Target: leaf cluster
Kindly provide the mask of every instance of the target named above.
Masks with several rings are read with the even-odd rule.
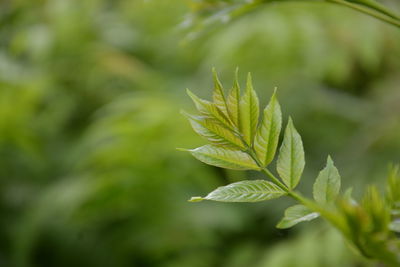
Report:
[[[305,158],[302,140],[290,116],[285,128],[282,141],[279,146],[282,124],[282,112],[275,90],[267,105],[260,114],[259,100],[252,84],[251,74],[247,76],[246,87],[242,95],[239,85],[237,71],[233,85],[227,95],[214,69],[213,70],[214,83],[213,102],[201,99],[188,90],[188,94],[192,99],[200,115],[194,115],[183,112],[190,122],[194,131],[211,143],[198,148],[187,150],[197,159],[207,164],[223,168],[237,170],[251,170],[263,172],[270,179],[266,180],[246,180],[220,187],[203,197],[193,197],[190,201],[195,202],[206,200],[226,202],[255,202],[288,196],[299,202],[285,211],[283,219],[277,224],[278,228],[289,228],[301,222],[322,217],[341,232],[348,241],[365,257],[377,260],[393,266],[400,264],[400,242],[396,235],[400,230],[400,176],[398,167],[392,167],[388,177],[387,189],[383,196],[375,186],[369,187],[359,203],[351,197],[351,188],[340,194],[341,178],[339,172],[330,156],[328,156],[326,165],[319,173],[313,186],[313,198],[311,199],[294,190],[301,180],[305,164]],[[277,154],[276,175],[268,170]]]

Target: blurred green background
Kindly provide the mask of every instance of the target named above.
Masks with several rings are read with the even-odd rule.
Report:
[[[278,230],[273,228],[291,201],[282,200],[253,204],[187,203],[192,195],[203,195],[218,186],[259,175],[255,173],[226,171],[202,164],[188,154],[177,151],[177,147],[193,148],[205,142],[193,132],[178,110],[194,110],[185,92],[186,86],[202,97],[210,97],[212,85],[210,69],[215,65],[225,86],[231,87],[234,70],[239,65],[243,85],[246,72],[251,71],[261,104],[265,105],[276,85],[285,117],[291,114],[303,138],[307,164],[300,190],[308,193],[328,154],[332,155],[342,174],[344,187],[353,186],[356,194],[362,192],[367,183],[383,184],[388,163],[400,161],[400,30],[351,10],[327,4],[298,2],[268,5],[235,19],[218,12],[219,8],[241,1],[127,0],[5,0],[0,2],[0,266],[83,266],[248,267],[275,267],[370,266],[347,246],[338,234],[320,221],[297,226],[290,230]],[[400,3],[396,0],[385,2],[392,10],[400,11]]]

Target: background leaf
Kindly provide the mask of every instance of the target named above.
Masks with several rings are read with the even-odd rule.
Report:
[[[318,202],[322,204],[329,203],[333,202],[337,197],[339,193],[340,189],[341,181],[339,173],[332,160],[328,155],[326,166],[319,174],[314,184],[313,189],[313,193],[314,199]]]
[[[397,165],[395,166],[391,166],[389,172],[386,189],[387,199],[391,208],[391,214],[394,216],[400,216],[400,179],[399,166]]]
[[[225,202],[257,202],[271,199],[281,197],[287,193],[275,184],[271,182],[263,180],[257,180],[251,181],[247,180],[230,184],[226,186],[220,187],[213,191],[205,197],[204,196],[203,200],[211,200]],[[196,197],[191,199],[199,202],[199,197]]]
[[[395,232],[400,233],[400,220],[398,219],[393,221],[389,224],[389,228],[390,230]]]
[[[369,231],[382,232],[382,233],[386,232],[390,223],[391,218],[391,214],[390,208],[387,203],[378,189],[375,185],[369,185],[367,188],[361,201],[362,206],[367,213],[369,217]]]
[[[300,179],[305,165],[303,144],[302,143],[301,137],[297,131],[294,126],[291,118],[290,117],[285,131],[284,138],[283,142],[280,148],[280,151],[277,163],[277,170],[284,183],[291,189],[295,188],[298,183]]]

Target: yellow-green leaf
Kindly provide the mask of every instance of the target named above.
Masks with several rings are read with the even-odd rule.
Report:
[[[240,111],[239,116],[240,114],[239,120],[240,130],[246,143],[251,146],[253,142],[254,136],[256,132],[258,122],[259,114],[259,103],[257,95],[253,88],[252,83],[251,75],[249,72],[247,80],[246,90],[243,96],[240,101]]]
[[[279,135],[281,130],[282,119],[282,115],[279,103],[276,97],[276,93],[274,92],[269,103],[265,109],[264,109],[262,121],[259,127],[255,137],[254,144],[254,148],[258,157],[262,163],[266,166],[272,161],[274,157],[276,152],[279,139]]]
[[[303,205],[296,205],[286,209],[285,212],[284,218],[277,224],[277,228],[283,229],[292,227],[293,226],[301,222],[313,220],[319,216],[319,214],[315,212],[313,212]]]
[[[314,184],[313,189],[313,195],[315,200],[319,203],[324,204],[331,203],[336,200],[339,193],[341,181],[340,180],[340,175],[331,158],[328,155],[326,166],[319,174]]]
[[[237,149],[244,149],[243,143],[239,137],[234,134],[231,130],[225,127],[218,121],[214,119],[202,116],[197,116],[191,115],[185,112],[181,112],[186,116],[190,122],[192,127],[196,133],[208,140],[210,142],[218,146],[220,146]]]
[[[190,201],[194,202],[204,200],[210,200],[224,202],[256,202],[263,201],[280,197],[287,193],[275,184],[271,182],[263,180],[254,180],[248,181],[242,181],[230,184],[226,186],[220,187],[210,193],[204,198],[200,197],[193,197]]]
[[[380,232],[380,231],[384,232],[387,228],[390,222],[391,217],[391,213],[390,208],[387,204],[386,200],[379,191],[377,187],[373,185],[368,186],[366,191],[361,202],[364,209],[367,213],[370,219],[370,229],[376,232]]]
[[[205,100],[199,98],[195,95],[188,89],[187,88],[187,93],[191,98],[199,112],[208,117],[213,118],[219,121],[226,127],[232,129],[232,124],[229,118],[213,103],[209,101]]]
[[[218,108],[226,115],[228,116],[226,98],[225,100],[224,90],[222,85],[217,75],[215,68],[214,67],[212,71],[213,73],[214,84],[213,95],[213,101]]]
[[[228,112],[232,122],[233,122],[236,127],[239,127],[239,117],[240,109],[239,105],[240,101],[240,88],[238,80],[238,68],[235,73],[235,80],[233,86],[230,91],[228,97],[227,104]]]
[[[400,216],[400,170],[398,165],[394,165],[396,166],[390,166],[389,173],[387,180],[387,182],[386,193],[388,202],[391,208],[391,212],[392,216]]]
[[[277,163],[277,170],[284,183],[291,189],[295,188],[299,182],[305,165],[304,152],[302,141],[300,136],[294,126],[291,118],[289,118],[288,124],[285,131],[284,138],[283,142],[281,146]]]
[[[188,151],[199,160],[207,164],[223,168],[231,169],[236,170],[258,170],[260,169],[252,159],[245,153],[241,151],[222,148],[211,145],[207,145],[194,149]]]

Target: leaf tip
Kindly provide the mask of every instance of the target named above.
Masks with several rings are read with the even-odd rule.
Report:
[[[198,196],[196,197],[192,197],[192,198],[187,201],[189,202],[200,202],[204,200],[204,198]]]
[[[276,87],[274,87],[273,94],[272,93],[272,98],[275,98],[277,93],[278,88]]]
[[[189,117],[189,115],[185,110],[181,109],[180,111],[180,115],[181,114],[186,117]]]
[[[288,227],[281,222],[279,222],[275,227],[278,229],[285,229],[290,228]]]
[[[215,67],[212,67],[212,71],[213,77],[215,81],[218,81],[218,75]]]
[[[234,76],[235,76],[234,82],[234,86],[239,87],[239,77],[238,79],[239,73],[238,75],[239,71],[239,67],[236,67]]]
[[[197,101],[199,101],[198,97],[187,88],[186,91],[187,95],[191,98],[194,103],[196,104]]]
[[[288,122],[287,126],[290,127],[288,126],[293,127],[294,127],[294,125],[293,120],[291,116],[288,117]]]
[[[250,72],[248,72],[247,77],[247,83],[246,81],[247,89],[250,90],[251,90],[253,86],[252,83],[252,76]]]
[[[239,67],[237,66],[235,69],[235,76],[237,76],[239,71]]]
[[[214,66],[212,69],[214,84],[214,90],[220,90],[223,97],[223,87],[221,81],[220,81],[216,70]]]
[[[186,152],[191,151],[189,149],[181,148],[176,148],[177,151]]]
[[[330,155],[328,155],[327,158],[327,164],[333,164],[333,161]]]

